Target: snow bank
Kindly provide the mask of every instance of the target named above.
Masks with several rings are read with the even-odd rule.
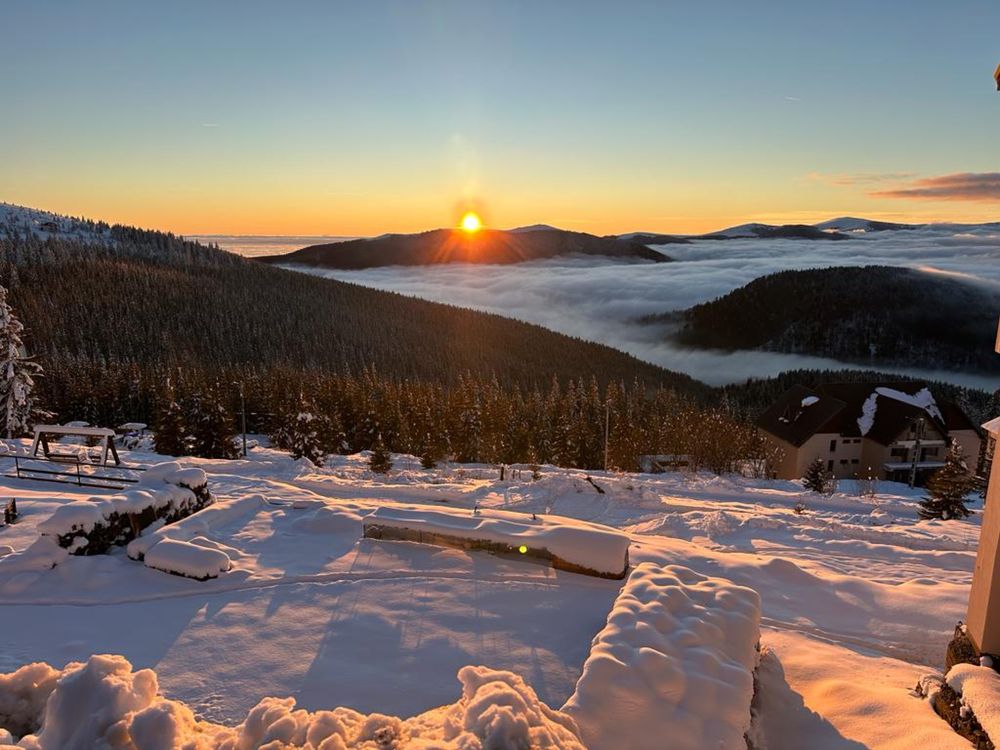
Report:
[[[603,630],[598,634],[574,693],[562,709],[576,720],[589,750],[661,750],[669,736],[671,750],[746,750],[744,735],[750,728],[750,709],[759,635],[760,599],[757,592],[722,579],[705,577],[681,566],[662,567],[647,562],[635,567],[617,598]]]
[[[54,689],[60,672],[43,663],[34,663],[24,666],[11,674],[0,674],[0,740],[4,739],[4,729],[12,736],[17,737],[26,734],[40,726],[46,702],[50,694]]]
[[[287,750],[389,750],[585,750],[571,717],[547,707],[521,678],[511,673],[469,666],[457,672],[463,690],[458,702],[406,719],[378,714],[365,715],[347,708],[313,712],[297,709],[293,698],[264,698],[249,713],[241,725],[231,728],[198,720],[186,705],[159,696],[156,673],[148,669],[133,672],[131,664],[121,656],[95,655],[84,664],[72,663],[61,673],[44,664],[29,665],[10,675],[0,675],[0,722],[6,722],[14,737],[21,736],[20,747],[30,750],[88,750],[95,748],[131,750],[245,750],[264,747]]]
[[[231,566],[230,558],[220,550],[178,540],[164,539],[145,552],[144,563],[147,567],[199,580],[218,577],[219,573],[228,571]]]
[[[370,538],[391,538],[456,546],[472,546],[470,542],[486,543],[484,548],[494,552],[518,553],[550,560],[554,567],[610,578],[623,578],[628,568],[629,536],[611,528],[565,518],[557,520],[519,513],[490,510],[474,511],[416,510],[380,507],[364,519],[364,535]]]
[[[56,508],[52,515],[38,524],[38,531],[42,536],[54,538],[60,546],[77,555],[102,554],[112,547],[127,544],[154,523],[167,524],[188,516],[212,503],[205,472],[197,468],[183,468],[175,462],[168,462],[149,469],[134,489],[108,497],[93,497],[87,500],[78,500]]]
[[[1000,675],[991,667],[962,663],[954,665],[946,676],[946,683],[960,695],[963,704],[969,707],[984,730],[994,742],[1000,741]]]

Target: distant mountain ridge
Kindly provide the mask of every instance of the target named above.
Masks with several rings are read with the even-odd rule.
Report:
[[[702,234],[677,234],[650,232],[632,232],[616,236],[620,238],[645,243],[649,245],[682,244],[706,240],[761,239],[844,240],[863,234],[896,231],[933,230],[959,232],[981,229],[1000,230],[1000,222],[989,222],[977,224],[939,223],[912,224],[882,221],[856,217],[843,216],[812,224],[790,224],[776,225],[753,222]]]
[[[826,357],[873,366],[914,366],[931,369],[957,369],[1000,373],[1000,363],[993,350],[1000,305],[1000,290],[902,267],[868,266],[784,271],[763,276],[719,298],[684,310],[647,317],[644,322],[667,324],[669,337],[685,346],[731,350],[764,350]]]
[[[670,257],[647,247],[644,243],[612,237],[604,237],[541,226],[506,230],[483,229],[471,234],[459,229],[438,229],[416,234],[392,234],[366,239],[316,245],[282,255],[261,256],[256,260],[271,264],[292,264],[348,270],[356,270],[384,266],[434,265],[451,263],[510,264],[570,255],[599,256],[621,260],[668,262]]]

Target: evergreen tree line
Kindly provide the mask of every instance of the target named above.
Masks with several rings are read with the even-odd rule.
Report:
[[[28,327],[27,346],[51,374],[64,363],[81,362],[101,366],[138,364],[168,369],[177,365],[202,369],[287,367],[330,372],[359,371],[368,364],[391,376],[453,383],[466,370],[484,378],[496,373],[503,385],[545,385],[553,374],[563,381],[593,373],[601,383],[640,376],[647,382],[704,394],[710,390],[703,384],[607,347],[506,318],[273,267],[166,234],[113,226],[99,243],[53,237],[43,240],[0,230],[0,283],[9,289],[11,302]]]
[[[666,388],[649,389],[640,381],[611,383],[602,389],[595,377],[564,384],[554,378],[547,388],[503,387],[497,379],[462,374],[454,386],[388,377],[367,367],[357,374],[266,373],[237,382],[194,375],[191,371],[178,371],[152,394],[150,423],[156,434],[158,452],[232,458],[239,415],[239,388],[244,390],[249,431],[267,434],[276,446],[319,463],[326,454],[379,449],[420,456],[427,467],[445,459],[466,463],[545,463],[587,469],[603,468],[606,430],[609,468],[637,471],[641,454],[688,455],[692,468],[721,472],[742,469],[747,460],[762,476],[776,457],[753,426],[721,409],[701,406],[685,395]]]

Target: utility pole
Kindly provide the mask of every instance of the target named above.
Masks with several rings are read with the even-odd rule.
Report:
[[[605,403],[605,414],[604,437],[604,470],[608,472],[609,460],[609,434],[610,412],[610,402],[606,400]]]
[[[242,438],[242,454],[245,459],[247,456],[247,440],[246,415],[244,389],[244,385],[242,381],[237,381],[233,383],[238,389],[240,400],[241,426]]]
[[[915,436],[909,481],[909,487],[912,488],[915,486],[917,474],[917,467],[921,445],[921,441],[924,425],[924,421],[923,417],[917,417],[915,423]]]

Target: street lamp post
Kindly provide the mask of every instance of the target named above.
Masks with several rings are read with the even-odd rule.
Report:
[[[244,386],[243,381],[234,381],[233,385],[237,386],[240,399],[241,429],[242,437],[242,454],[244,458],[247,457],[247,439],[246,416]]]

